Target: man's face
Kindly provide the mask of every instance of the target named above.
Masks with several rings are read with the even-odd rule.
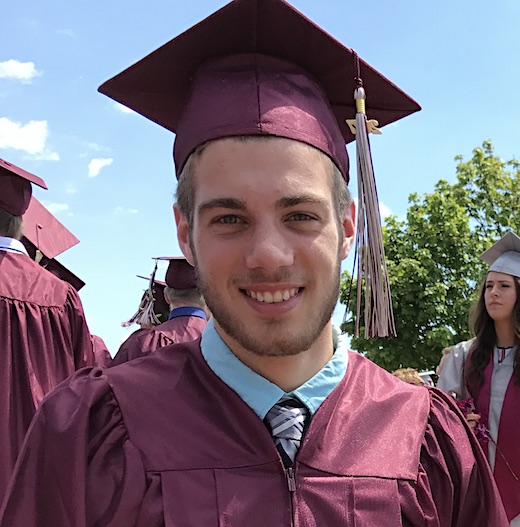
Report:
[[[231,349],[241,348],[249,352],[266,356],[294,355],[310,348],[328,323],[338,298],[341,260],[348,254],[353,235],[354,206],[349,206],[343,215],[341,226],[336,220],[331,189],[331,164],[327,157],[315,149],[289,139],[273,138],[266,140],[240,140],[230,138],[216,141],[207,146],[194,166],[194,215],[191,232],[186,219],[176,208],[179,242],[187,259],[197,267],[200,286],[219,332]]]

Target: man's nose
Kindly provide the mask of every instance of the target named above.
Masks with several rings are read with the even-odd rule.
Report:
[[[247,266],[252,269],[262,269],[268,271],[272,271],[284,267],[291,266],[294,262],[294,248],[288,238],[287,234],[283,232],[283,227],[270,222],[256,226],[250,240],[250,244],[246,258]]]

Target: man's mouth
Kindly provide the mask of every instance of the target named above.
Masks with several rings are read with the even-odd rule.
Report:
[[[257,291],[252,291],[245,289],[243,290],[247,296],[256,300],[260,302],[267,303],[278,303],[286,301],[295,296],[299,291],[300,293],[301,288],[293,288],[289,289],[278,290],[273,292],[267,291],[263,292]]]

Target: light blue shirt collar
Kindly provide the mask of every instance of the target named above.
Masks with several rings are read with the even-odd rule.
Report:
[[[27,257],[28,255],[24,245],[18,240],[8,237],[0,236],[0,251],[18,253],[25,254]]]
[[[295,396],[306,405],[312,417],[323,402],[343,378],[346,372],[348,363],[348,351],[338,349],[328,363],[317,374],[304,384],[288,394],[280,388],[255,372],[238,359],[231,351],[221,338],[215,328],[213,319],[210,319],[202,334],[201,347],[202,354],[209,367],[220,379],[237,393],[248,406],[263,420],[268,412],[279,399],[285,395]]]

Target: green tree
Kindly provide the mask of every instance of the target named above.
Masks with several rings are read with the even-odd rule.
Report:
[[[484,276],[486,267],[478,256],[509,230],[520,231],[520,216],[517,212],[520,193],[520,176],[519,163],[514,160],[504,162],[496,155],[491,142],[487,141],[474,150],[472,158],[465,162],[461,156],[456,157],[456,181],[452,184],[442,179],[436,184],[433,192],[421,196],[410,194],[406,218],[403,222],[394,216],[386,217],[383,232],[397,333],[396,339],[363,339],[363,329],[359,338],[353,338],[352,308],[355,304],[355,281],[352,288],[347,320],[341,329],[352,337],[351,347],[365,353],[367,357],[390,371],[402,366],[423,369],[435,368],[439,360],[442,348],[469,338],[468,314],[475,297],[477,286]],[[343,273],[340,300],[346,304],[351,280],[349,273]]]

